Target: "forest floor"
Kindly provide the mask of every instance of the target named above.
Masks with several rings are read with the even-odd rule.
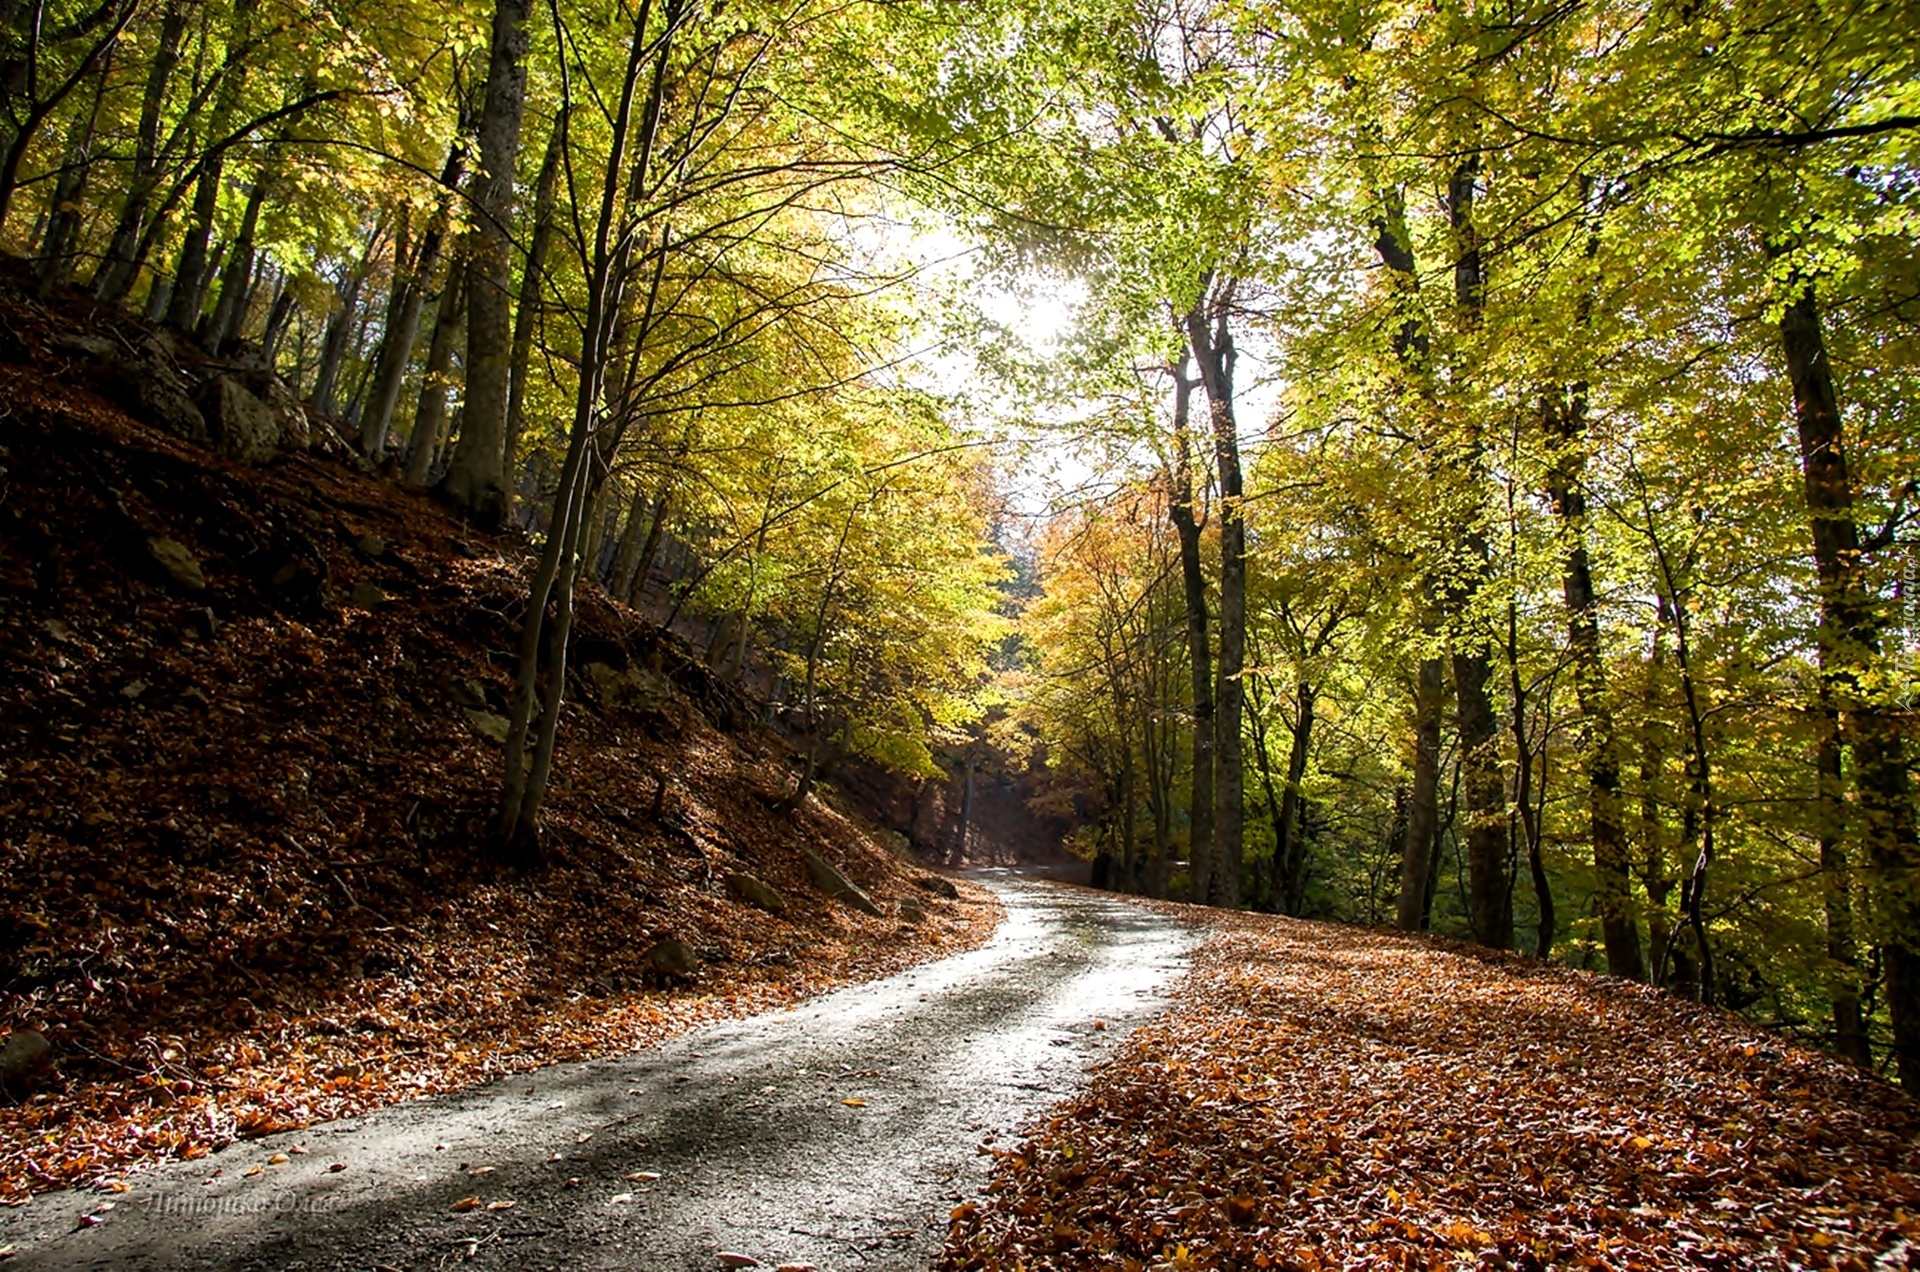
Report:
[[[1441,941],[1283,918],[1216,914],[1172,1011],[1132,1036],[1124,1050],[1019,1146],[1003,1151],[985,1198],[956,1207],[942,1268],[1537,1269],[1839,1268],[1867,1272],[1920,1267],[1920,1103],[1876,1078],[1769,1034],[1741,1019],[1635,985]]]
[[[248,468],[147,426],[121,408],[128,394],[84,347],[130,347],[143,338],[138,322],[72,305],[53,313],[0,287],[0,866],[0,1031],[36,1029],[51,1043],[55,1069],[24,1102],[0,1104],[0,1200],[76,1185],[121,1190],[130,1168],[560,1061],[626,1052],[712,1020],[763,1010],[982,943],[997,922],[998,902],[967,883],[952,900],[856,817],[820,799],[788,814],[792,759],[749,702],[660,629],[585,586],[539,870],[506,868],[481,850],[502,770],[497,740],[531,561],[521,540],[473,533],[426,498],[349,462],[304,453]],[[880,904],[882,917],[854,912],[810,883],[801,849],[826,857]],[[692,984],[659,985],[646,954],[664,936],[688,942],[699,964]],[[788,906],[779,916],[747,906],[727,886],[736,871],[779,888]],[[168,568],[154,547],[168,541],[192,560],[200,585]]]

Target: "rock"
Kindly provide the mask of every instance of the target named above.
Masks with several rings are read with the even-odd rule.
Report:
[[[472,710],[485,711],[489,709],[490,703],[484,683],[474,678],[455,676],[449,676],[445,683],[447,689],[461,707]]]
[[[770,885],[752,875],[735,871],[727,876],[726,882],[729,889],[746,902],[770,913],[780,914],[785,912],[786,904],[784,896]]]
[[[664,984],[674,981],[690,981],[694,978],[697,966],[695,953],[687,943],[676,938],[669,937],[658,941],[648,948],[643,957],[647,972]]]
[[[289,387],[276,376],[267,380],[260,387],[257,395],[278,423],[280,432],[280,445],[286,449],[303,452],[313,447],[316,433],[303,405]]]
[[[751,1256],[741,1253],[723,1251],[718,1254],[718,1261],[723,1268],[734,1269],[757,1267],[762,1266],[758,1260]]]
[[[644,667],[632,667],[624,671],[617,671],[607,663],[595,662],[587,665],[585,671],[596,687],[602,704],[607,708],[630,711],[643,714],[657,712],[674,694],[673,684],[658,673]]]
[[[44,1079],[52,1065],[52,1048],[45,1036],[36,1030],[24,1029],[11,1032],[0,1046],[0,1093],[11,1099],[18,1099],[28,1093]]]
[[[958,889],[950,880],[934,875],[921,875],[914,880],[915,885],[922,890],[947,899],[958,900],[960,895]]]
[[[262,463],[276,455],[282,440],[281,423],[263,402],[232,376],[216,375],[203,385],[198,402],[212,435],[214,447],[223,455],[250,464]]]
[[[928,915],[924,906],[917,897],[909,894],[900,901],[899,908],[899,917],[904,921],[915,924],[924,923]]]
[[[150,535],[146,540],[147,553],[177,585],[190,592],[205,592],[208,586],[200,563],[184,545],[170,537]]]
[[[218,616],[211,607],[195,607],[186,613],[186,629],[193,637],[211,640],[217,636],[221,626]]]
[[[473,727],[484,736],[501,745],[505,745],[510,729],[510,721],[505,717],[483,710],[472,708],[466,708],[465,713]]]
[[[349,602],[353,607],[368,610],[373,610],[385,604],[389,598],[379,586],[371,582],[363,580],[353,584],[349,597]]]
[[[145,680],[135,679],[123,686],[120,692],[126,698],[136,701],[145,694],[150,686]]]
[[[387,550],[387,543],[382,537],[369,533],[360,536],[356,541],[356,549],[363,555],[370,558],[378,558],[384,555]]]
[[[870,897],[851,882],[842,872],[809,849],[802,849],[803,857],[808,870],[816,885],[840,902],[874,917],[885,917],[885,913]]]
[[[895,856],[903,859],[909,856],[911,851],[911,843],[907,836],[897,831],[885,827],[875,830],[874,837],[879,844]]]
[[[145,422],[181,439],[200,445],[211,444],[212,435],[204,413],[194,401],[183,378],[167,361],[149,357],[125,366],[122,371],[125,387],[122,397],[130,411]]]
[[[77,333],[63,333],[53,336],[49,342],[52,348],[60,352],[101,361],[112,360],[119,352],[118,346],[106,337]]]

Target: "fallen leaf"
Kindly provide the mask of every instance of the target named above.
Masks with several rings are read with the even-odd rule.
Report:
[[[648,1171],[636,1171],[627,1174],[625,1178],[629,1181],[638,1182],[655,1182],[661,1177],[659,1173]]]
[[[718,1254],[718,1260],[722,1267],[730,1269],[748,1268],[761,1266],[758,1260],[748,1255],[740,1253],[723,1251]]]
[[[481,1200],[476,1196],[468,1196],[456,1201],[450,1206],[450,1210],[455,1213],[464,1213],[472,1211],[478,1208]]]
[[[290,1159],[286,1153],[280,1152],[276,1152],[267,1159],[268,1165],[283,1165],[289,1163]]]
[[[861,1108],[867,1106],[867,1101],[859,1096],[842,1099],[841,1103],[849,1107]]]
[[[516,1203],[512,1200],[506,1199],[500,1199],[487,1203],[485,1209],[490,1212],[497,1212],[512,1209]]]

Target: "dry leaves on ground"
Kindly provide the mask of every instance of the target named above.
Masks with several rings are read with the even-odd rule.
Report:
[[[1124,1053],[1017,1150],[1002,1153],[986,1200],[956,1208],[942,1268],[1522,1269],[1839,1268],[1871,1272],[1920,1266],[1920,1105],[1882,1082],[1766,1034],[1740,1019],[1637,987],[1527,961],[1366,930],[1238,914],[1219,918],[1172,1013],[1133,1038]]]

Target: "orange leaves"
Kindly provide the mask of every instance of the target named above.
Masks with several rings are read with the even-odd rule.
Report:
[[[1132,1037],[1125,1051],[1013,1153],[1001,1155],[985,1200],[957,1209],[941,1267],[1375,1269],[1752,1267],[1865,1268],[1902,1242],[1920,1244],[1920,1115],[1902,1095],[1825,1057],[1764,1042],[1742,1021],[1568,971],[1453,954],[1435,944],[1356,929],[1221,915],[1170,1015]],[[1081,1233],[1073,1249],[1057,1247],[1061,1222]]]

